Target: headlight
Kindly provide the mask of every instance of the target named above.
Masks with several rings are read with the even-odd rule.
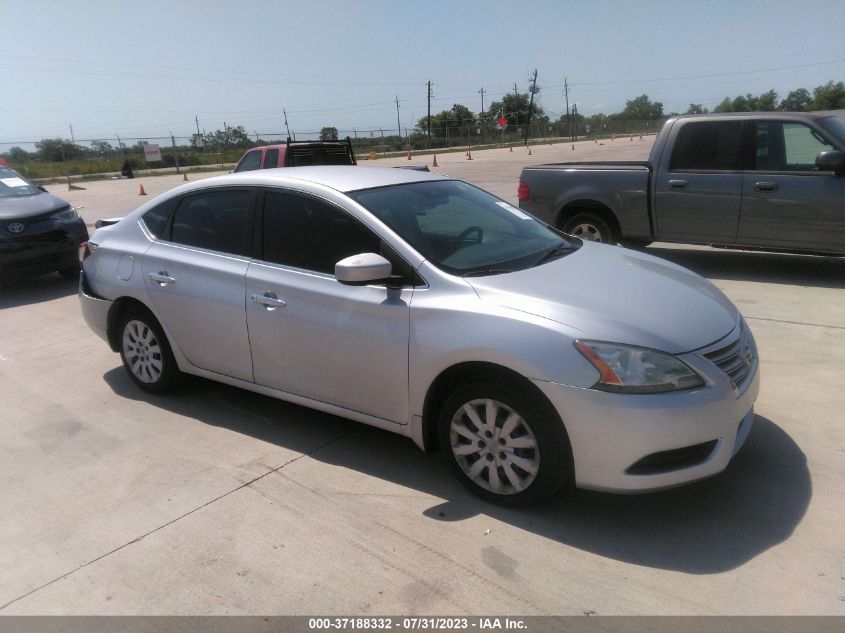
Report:
[[[704,382],[700,376],[685,363],[670,355],[650,349],[611,343],[578,340],[574,344],[579,351],[600,373],[600,379],[592,388],[606,391],[624,393],[655,393],[688,389],[703,386]]]
[[[79,217],[75,209],[69,206],[52,214],[51,218],[55,219],[64,220],[73,220]]]

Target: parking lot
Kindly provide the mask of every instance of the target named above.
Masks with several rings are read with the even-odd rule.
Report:
[[[724,474],[694,485],[650,495],[620,496],[578,491],[531,510],[505,510],[478,500],[458,485],[437,454],[424,454],[404,437],[198,378],[171,397],[150,396],[133,386],[118,358],[82,321],[74,284],[51,275],[0,287],[0,395],[3,399],[0,447],[0,614],[770,614],[845,614],[845,554],[843,486],[845,479],[845,259],[745,252],[656,244],[646,251],[693,269],[711,280],[735,302],[753,330],[761,355],[762,386],[750,439]],[[517,148],[438,154],[439,171],[472,182],[514,203],[521,166],[548,161],[645,159],[652,138],[595,142]],[[56,184],[49,190],[76,205],[86,222],[127,213],[148,199],[137,195],[141,183],[151,196],[182,183],[181,175],[84,183],[81,192]],[[364,166],[431,164],[431,156],[361,161]]]

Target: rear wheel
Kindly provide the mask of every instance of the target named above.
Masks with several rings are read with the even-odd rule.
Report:
[[[564,222],[562,230],[566,233],[585,240],[599,242],[609,244],[616,244],[617,238],[609,224],[601,217],[593,213],[586,212],[576,214]]]
[[[540,502],[571,481],[572,466],[571,451],[562,422],[552,407],[508,384],[490,381],[480,381],[460,387],[451,394],[442,408],[439,422],[440,444],[453,471],[464,486],[483,499],[502,505],[525,505]]]
[[[122,315],[118,325],[120,336],[120,354],[124,367],[134,383],[144,390],[153,393],[162,393],[172,390],[176,385],[181,375],[165,335],[157,321],[148,311],[134,308]]]

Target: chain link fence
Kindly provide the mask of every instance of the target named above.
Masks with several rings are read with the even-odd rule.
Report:
[[[0,156],[8,165],[28,178],[50,180],[92,177],[116,177],[128,168],[140,173],[157,170],[177,171],[218,170],[231,169],[247,149],[255,146],[286,142],[287,132],[254,132],[249,135],[240,132],[236,140],[219,135],[197,135],[165,137],[75,139],[47,138],[35,143],[28,141],[0,143]],[[358,160],[374,159],[398,153],[456,149],[504,146],[523,143],[526,136],[525,126],[517,124],[498,129],[489,124],[469,124],[432,127],[430,138],[426,130],[404,128],[400,131],[395,128],[338,129],[332,139],[350,139]],[[530,143],[568,142],[657,133],[664,121],[605,120],[601,122],[579,122],[570,126],[564,121],[531,123],[527,135]],[[320,140],[321,131],[291,131],[291,141]],[[144,148],[158,146],[157,160],[148,160]]]

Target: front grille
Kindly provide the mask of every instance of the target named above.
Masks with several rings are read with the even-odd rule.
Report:
[[[744,325],[741,328],[739,337],[724,347],[703,354],[703,356],[712,362],[727,374],[735,388],[741,385],[753,367],[753,351],[748,339],[747,332]]]
[[[23,250],[37,248],[41,248],[46,246],[60,244],[64,242],[71,242],[70,237],[66,231],[50,231],[31,234],[24,233],[6,238],[3,241],[12,245],[17,250]]]
[[[705,461],[710,456],[717,444],[717,439],[702,443],[677,449],[654,453],[639,460],[627,468],[624,473],[634,475],[643,475],[665,473],[697,465]]]

